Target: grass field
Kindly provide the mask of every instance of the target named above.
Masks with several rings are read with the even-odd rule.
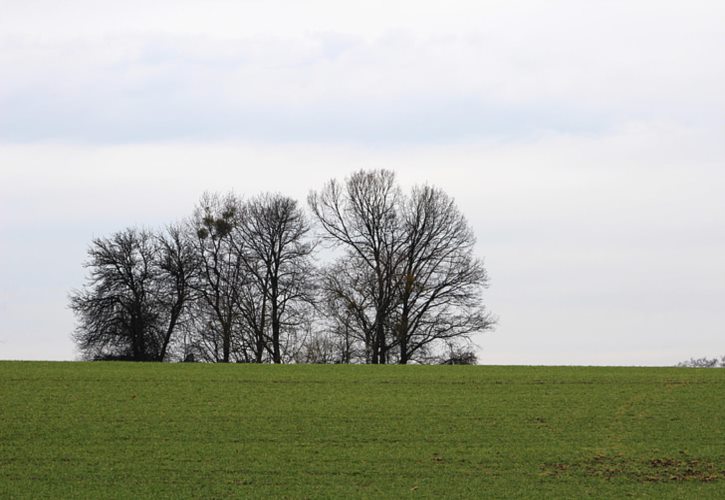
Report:
[[[289,366],[166,364],[0,362],[0,498],[29,497],[295,497],[580,497],[725,498],[725,369],[687,369],[545,367]]]

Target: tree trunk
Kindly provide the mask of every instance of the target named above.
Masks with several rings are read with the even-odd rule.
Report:
[[[271,316],[272,322],[272,333],[273,355],[273,361],[276,365],[281,363],[280,332],[280,324],[278,300],[278,289],[276,280],[272,280],[272,293],[271,302],[272,312]]]
[[[256,334],[256,342],[255,363],[262,363],[264,351],[265,349],[264,334],[266,326],[266,315],[267,299],[266,294],[263,297],[259,330]]]
[[[408,337],[407,333],[408,325],[408,311],[404,308],[399,325],[398,340],[400,347],[400,353],[399,364],[407,364],[409,359],[408,346]]]
[[[228,323],[223,326],[223,354],[222,363],[228,363],[230,359],[231,341],[231,325]]]
[[[169,323],[162,346],[159,352],[156,360],[163,363],[170,340],[181,312],[182,306],[177,303],[173,306]]]
[[[376,335],[375,333],[377,347],[376,351],[377,351],[378,364],[386,364],[386,352],[385,331],[383,317],[384,316],[381,312],[379,315],[379,320],[376,325]]]

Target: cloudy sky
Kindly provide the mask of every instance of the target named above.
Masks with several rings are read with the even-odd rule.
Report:
[[[301,199],[331,177],[341,178],[359,168],[395,169],[403,186],[432,182],[454,196],[474,227],[492,280],[486,303],[501,320],[496,332],[477,338],[483,364],[670,365],[692,356],[725,355],[725,2],[711,1],[394,1],[86,1],[0,0],[0,359],[76,359],[70,335],[75,321],[67,306],[68,291],[83,284],[85,251],[90,240],[132,225],[157,226],[187,216],[203,191],[280,191]]]

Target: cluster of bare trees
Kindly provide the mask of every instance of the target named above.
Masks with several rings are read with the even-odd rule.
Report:
[[[494,321],[484,307],[481,295],[488,278],[482,262],[473,255],[475,238],[466,220],[450,197],[436,187],[422,186],[403,194],[390,170],[358,171],[343,182],[332,180],[319,191],[311,192],[308,199],[312,220],[293,198],[269,193],[245,201],[234,195],[205,194],[188,220],[159,232],[130,228],[106,238],[94,239],[89,250],[88,281],[82,289],[71,293],[70,305],[79,321],[74,337],[85,358],[159,361],[177,359],[223,362],[407,363],[412,362],[475,363],[467,343],[473,334],[491,329]],[[314,260],[319,247],[329,256],[327,264]]]
[[[698,358],[692,358],[686,361],[681,362],[676,365],[677,367],[694,368],[725,368],[725,354],[721,358],[710,358],[706,357]]]

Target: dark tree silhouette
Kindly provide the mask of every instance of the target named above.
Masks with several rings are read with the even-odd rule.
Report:
[[[725,368],[725,355],[720,358],[709,358],[705,357],[699,358],[692,358],[686,361],[678,363],[676,366],[678,367],[695,368]]]
[[[188,280],[193,266],[188,260],[189,255],[181,240],[174,240],[179,233],[172,228],[166,236],[155,235],[147,231],[130,228],[106,238],[94,239],[88,252],[89,258],[85,266],[90,272],[84,288],[71,293],[70,306],[80,321],[74,336],[83,355],[92,359],[125,359],[139,361],[163,361],[188,298]]]
[[[157,237],[157,265],[160,270],[159,274],[158,299],[162,310],[167,315],[165,335],[162,340],[161,352],[159,360],[163,360],[167,354],[175,333],[188,310],[188,306],[195,298],[192,286],[197,276],[199,264],[192,242],[182,226],[176,225],[167,228],[166,232]]]

